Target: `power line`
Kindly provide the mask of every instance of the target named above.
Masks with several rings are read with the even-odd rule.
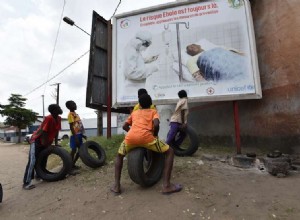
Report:
[[[53,59],[55,51],[58,38],[61,24],[62,19],[63,15],[66,2],[65,0],[64,1],[64,2],[62,10],[59,24],[57,32],[56,37],[54,44],[54,45],[51,57],[49,68],[47,76],[47,80],[48,80],[50,72],[52,67]],[[43,95],[45,94],[46,87],[45,85]]]
[[[116,8],[115,9],[115,10],[113,14],[110,18],[109,20],[113,19],[112,18],[115,14],[117,10],[121,3],[121,0],[120,0]]]
[[[70,64],[60,71],[55,75],[49,79],[48,79],[52,64],[54,54],[57,41],[60,28],[61,22],[62,19],[61,18],[60,20],[59,26],[57,34],[53,51],[51,59],[51,61],[47,78],[47,80],[43,83],[37,87],[26,94],[23,96],[26,96],[32,93],[43,86],[43,85],[47,84],[47,83],[55,78],[62,73],[67,69],[74,64],[88,53],[89,53],[89,50],[87,51],[75,60]],[[114,16],[121,3],[121,0],[120,0],[117,6],[116,7],[114,12],[110,19]],[[62,12],[61,17],[62,18],[63,14],[65,5],[66,4],[65,0],[64,1],[64,3]],[[44,92],[45,94],[45,91]]]
[[[32,90],[23,96],[26,96],[30,94],[40,88],[47,83],[55,78],[62,73],[67,69],[74,64],[83,57],[90,52],[88,51],[90,50],[87,51],[71,63],[60,71],[55,75],[43,83],[39,86]]]

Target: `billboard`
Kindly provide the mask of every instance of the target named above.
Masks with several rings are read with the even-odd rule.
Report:
[[[115,16],[113,22],[113,69],[112,73],[113,101],[113,106],[130,106],[137,102],[137,89],[146,88],[155,104],[172,104],[178,101],[177,92],[183,89],[188,93],[189,101],[193,102],[216,101],[248,99],[257,99],[262,98],[254,34],[249,0],[216,0],[214,1],[194,1],[171,3],[157,6]]]
[[[91,35],[90,42],[90,51],[89,64],[87,85],[86,100],[86,106],[92,108],[97,109],[101,109],[102,105],[107,105],[108,87],[107,89],[108,81],[108,58],[108,53],[109,49],[108,40],[110,36],[108,34],[108,30],[110,27],[107,21],[94,11],[93,10],[92,25]]]

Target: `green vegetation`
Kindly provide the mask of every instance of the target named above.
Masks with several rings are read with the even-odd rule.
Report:
[[[28,99],[22,97],[21,95],[15,94],[11,94],[11,97],[8,99],[9,103],[8,105],[4,105],[0,104],[0,113],[2,116],[6,116],[6,118],[4,122],[5,125],[14,126],[18,128],[19,137],[18,142],[19,143],[20,143],[21,137],[21,129],[25,129],[28,126],[34,123],[37,117],[38,113],[32,111],[32,110],[23,107],[27,104],[24,102]]]
[[[117,152],[117,151],[120,145],[124,138],[124,135],[115,135],[110,138],[112,139],[106,139],[108,138],[102,136],[92,137],[88,138],[88,140],[97,142],[105,151],[106,155],[106,163],[108,164],[113,162],[116,156]],[[47,165],[47,169],[51,170],[51,169],[55,168],[55,169],[60,167],[62,164],[61,158],[56,155],[50,155],[48,158]],[[60,146],[69,152],[71,152],[71,150],[69,146],[69,140],[68,139],[60,141]],[[79,159],[76,165],[83,166],[83,162]],[[91,155],[93,155],[95,151],[90,151]],[[85,171],[89,171],[92,172],[92,169],[88,169]]]
[[[295,209],[290,207],[291,208],[287,208],[286,211],[286,213],[292,213],[296,210]]]
[[[236,155],[236,147],[234,146],[207,145],[202,144],[200,139],[200,146],[198,151],[193,156],[189,157],[175,157],[177,169],[183,171],[187,167],[195,165],[190,161],[198,160],[201,154],[226,155]],[[105,150],[106,154],[106,164],[112,164],[114,161],[119,147],[124,138],[124,134],[120,135],[113,135],[109,140],[105,137],[101,136],[93,137],[89,137],[88,140],[94,141],[98,143]],[[249,152],[254,152],[258,155],[264,155],[265,153],[262,148],[247,148],[242,146],[242,154],[251,153]],[[60,164],[61,162],[59,158],[52,157],[48,160],[49,166],[47,163],[48,168],[52,168]],[[94,169],[84,168],[83,162],[79,158],[77,165],[81,166],[86,174],[87,175],[92,172],[94,172]],[[60,143],[61,146],[70,153],[69,140],[62,140]],[[189,141],[187,138],[182,145],[184,149],[184,145],[189,145]],[[106,170],[106,165],[99,170]],[[125,173],[126,171],[126,165],[125,167]]]
[[[114,135],[109,139],[103,136],[91,137],[87,139],[98,143],[104,149],[106,153],[107,158],[106,160],[108,164],[111,161],[113,161],[117,153],[117,151],[120,145],[124,138],[124,137],[123,133],[122,135]],[[69,142],[69,140],[64,140],[60,143],[62,147],[69,151],[70,151]]]

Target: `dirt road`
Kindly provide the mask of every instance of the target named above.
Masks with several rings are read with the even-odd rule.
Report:
[[[176,157],[172,181],[184,184],[184,191],[167,196],[160,193],[161,182],[150,188],[144,189],[133,183],[128,176],[125,163],[122,179],[123,194],[115,196],[108,191],[113,179],[113,163],[108,161],[107,165],[100,169],[93,170],[83,165],[78,175],[68,177],[64,180],[52,183],[44,182],[35,182],[36,188],[29,191],[23,190],[21,186],[24,169],[27,161],[28,146],[18,145],[9,145],[0,143],[0,180],[4,189],[4,197],[3,202],[0,206],[0,220],[54,220],[62,220],[133,219],[142,220],[153,219],[187,219],[236,220],[283,219],[296,220],[300,219],[300,177],[299,172],[291,172],[289,176],[284,178],[277,178],[256,169],[240,169],[218,161],[209,161],[201,159],[202,154],[200,149],[193,157],[180,158]]]

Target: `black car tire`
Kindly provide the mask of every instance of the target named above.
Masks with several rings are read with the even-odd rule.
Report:
[[[3,198],[3,189],[1,183],[0,184],[0,204],[2,202]]]
[[[151,186],[155,184],[160,180],[163,173],[164,166],[165,156],[164,154],[151,151],[141,147],[139,147],[132,150],[128,153],[128,172],[130,177],[135,183],[140,185],[143,187],[147,187]],[[144,164],[145,161],[147,161],[147,167],[145,171]]]
[[[58,147],[49,147],[42,151],[39,155],[36,162],[35,169],[37,174],[41,179],[49,182],[58,181],[64,179],[67,174],[71,172],[72,166],[72,159],[69,153],[69,152],[62,148]],[[42,166],[43,162],[43,160],[48,160],[49,155],[52,155],[50,154],[54,154],[60,157],[63,163],[61,169],[57,172],[50,171],[46,169],[46,168]]]
[[[173,150],[174,150],[174,154],[177,156],[190,156],[194,154],[198,149],[199,145],[199,141],[198,136],[194,129],[192,127],[188,126],[187,125],[187,130],[186,130],[188,138],[189,138],[190,142],[188,147],[187,148],[183,148],[176,146],[172,146]]]
[[[105,164],[106,156],[105,150],[96,142],[92,141],[85,141],[87,142],[83,143],[79,149],[79,154],[81,159],[83,163],[89,167],[93,168],[97,168],[102,166]],[[97,157],[92,156],[89,152],[90,149],[96,153]]]

